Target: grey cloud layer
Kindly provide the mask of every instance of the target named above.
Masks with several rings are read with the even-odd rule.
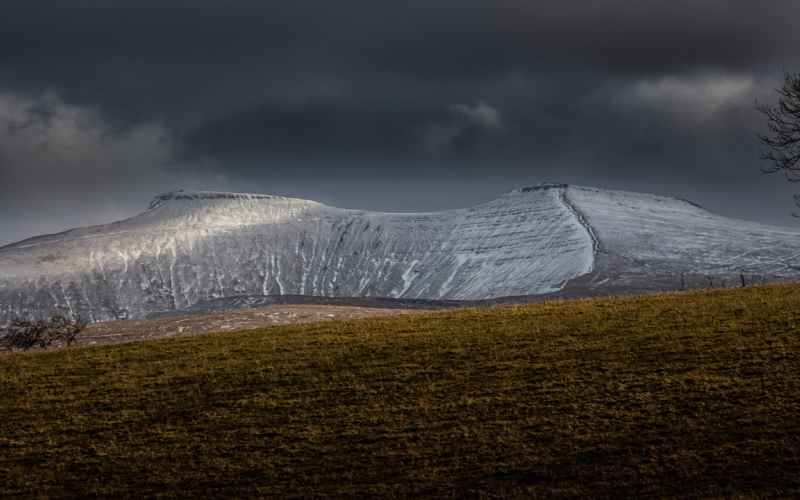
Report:
[[[101,221],[102,215],[89,213],[92,199],[113,208],[106,213],[134,215],[156,192],[176,188],[239,189],[319,199],[327,203],[381,210],[423,210],[465,206],[494,198],[504,190],[546,180],[642,190],[686,197],[729,215],[781,223],[792,202],[744,195],[785,189],[779,182],[758,177],[756,131],[763,131],[761,116],[752,109],[753,99],[771,100],[783,66],[798,69],[800,3],[793,1],[702,0],[663,2],[632,0],[493,1],[437,0],[402,2],[294,0],[290,1],[72,0],[10,0],[3,3],[0,19],[0,97],[29,121],[26,131],[6,113],[0,134],[0,244],[48,230]],[[48,125],[40,140],[55,141],[53,120],[67,112],[85,120],[60,123],[59,148],[32,147],[32,131]],[[32,195],[41,200],[33,207],[19,208]]]

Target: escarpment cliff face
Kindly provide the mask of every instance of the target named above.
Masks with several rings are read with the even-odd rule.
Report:
[[[285,295],[352,296],[439,299],[475,299],[552,292],[569,280],[592,270],[593,241],[576,213],[563,199],[566,185],[545,185],[530,189],[514,191],[490,203],[473,208],[436,213],[389,214],[340,209],[305,200],[228,193],[178,192],[158,196],[146,212],[129,220],[31,239],[0,249],[0,302],[5,315],[58,308],[98,321],[122,318],[138,318],[154,312],[185,308],[200,301],[236,295]]]
[[[335,297],[379,297],[429,299],[475,300],[570,291],[571,296],[678,288],[680,273],[697,282],[709,273],[729,281],[743,273],[750,279],[775,280],[794,276],[785,264],[800,255],[800,231],[724,218],[683,200],[659,196],[554,184],[544,184],[510,192],[496,200],[473,208],[434,213],[391,214],[338,209],[310,201],[269,196],[205,192],[172,192],[158,196],[144,213],[124,221],[34,238],[0,248],[0,325],[13,314],[30,315],[57,309],[95,321],[141,317],[160,312],[185,309],[204,301],[244,295],[305,295]]]

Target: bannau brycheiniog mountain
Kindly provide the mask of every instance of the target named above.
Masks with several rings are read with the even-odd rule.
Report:
[[[548,183],[509,192],[496,200],[476,207],[432,213],[381,213],[335,208],[311,201],[272,196],[209,192],[170,192],[158,196],[144,213],[123,221],[33,238],[0,248],[0,325],[13,314],[32,315],[58,310],[96,321],[144,317],[156,313],[188,309],[204,302],[225,297],[295,295],[326,297],[380,297],[410,299],[484,300],[515,296],[575,297],[678,289],[682,276],[687,287],[727,284],[795,279],[798,274],[787,266],[800,256],[800,230],[733,219],[714,214],[688,201],[654,195]]]

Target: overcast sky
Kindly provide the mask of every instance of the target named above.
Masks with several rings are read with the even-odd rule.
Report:
[[[489,201],[512,189],[550,181],[662,194],[686,198],[722,215],[784,225],[800,224],[790,216],[794,186],[778,174],[761,174],[757,133],[766,131],[765,117],[753,108],[756,99],[775,104],[784,69],[800,73],[800,3],[796,0],[423,0],[384,1],[380,0],[0,0],[0,245],[43,234],[130,217],[144,210],[156,194],[175,189],[223,190],[299,197],[347,208],[413,212],[461,208]]]

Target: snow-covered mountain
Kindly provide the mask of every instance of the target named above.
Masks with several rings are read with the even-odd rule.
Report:
[[[677,288],[681,272],[696,282],[708,274],[729,282],[743,273],[751,280],[794,278],[786,263],[800,256],[800,230],[741,221],[718,216],[684,200],[652,195],[548,183],[510,192],[496,200],[473,208],[433,213],[392,214],[340,209],[310,201],[270,196],[206,192],[171,192],[158,196],[144,213],[124,221],[34,238],[0,248],[0,324],[13,313],[30,314],[58,309],[80,314],[93,321],[143,317],[150,313],[187,308],[201,301],[241,295],[299,295],[474,300],[511,296],[562,293],[574,296]]]

